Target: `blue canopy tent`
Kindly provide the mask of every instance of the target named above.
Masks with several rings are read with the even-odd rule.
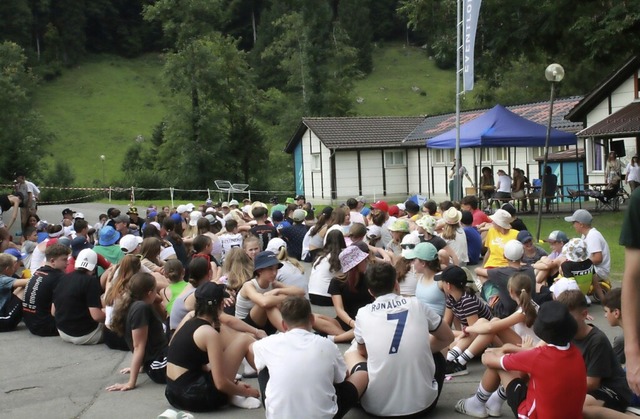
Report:
[[[500,105],[496,105],[495,107],[472,120],[460,126],[460,148],[479,147],[544,147],[547,127],[524,118],[512,112]],[[444,149],[454,149],[456,145],[456,130],[455,128],[426,141],[427,148]],[[577,141],[575,134],[565,132],[552,128],[550,133],[549,146],[575,145]]]

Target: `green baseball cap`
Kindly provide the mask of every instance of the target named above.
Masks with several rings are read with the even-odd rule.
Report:
[[[423,242],[418,244],[412,249],[408,249],[404,258],[407,259],[419,259],[425,261],[432,261],[438,259],[438,253],[434,245],[427,242]]]

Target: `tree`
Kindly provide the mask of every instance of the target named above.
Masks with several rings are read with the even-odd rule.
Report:
[[[0,113],[0,144],[2,144],[2,153],[0,153],[0,179],[10,180],[14,178],[13,174],[18,168],[26,171],[31,178],[35,178],[40,170],[37,157],[41,152],[47,136],[43,128],[39,115],[32,110],[31,93],[36,79],[26,65],[27,60],[23,50],[17,44],[10,42],[0,43],[0,109],[3,109]]]
[[[357,68],[364,74],[368,74],[373,70],[372,49],[372,42],[373,34],[370,13],[370,0],[341,0],[338,9],[339,22],[341,27],[348,36],[348,45],[356,49],[357,53],[356,64]]]

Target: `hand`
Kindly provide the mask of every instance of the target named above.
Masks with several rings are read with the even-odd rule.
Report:
[[[238,383],[242,388],[242,395],[246,397],[252,397],[259,398],[260,394],[258,390],[245,383],[240,382]]]
[[[268,336],[266,332],[264,330],[256,328],[256,330],[253,334],[255,338],[259,340],[267,337]]]
[[[525,336],[522,340],[521,347],[524,348],[532,348],[534,347],[533,342],[533,340],[531,336]]]
[[[640,394],[640,352],[633,351],[637,353],[632,353],[626,352],[626,374],[628,383],[630,387],[634,394]]]
[[[230,307],[234,305],[234,301],[233,297],[228,297],[223,300],[224,307]]]
[[[128,367],[126,368],[124,368],[120,370],[120,373],[123,374],[130,374],[130,368]]]
[[[124,384],[115,384],[110,386],[105,389],[108,391],[126,391],[131,390],[135,388],[135,386],[131,386],[128,382]]]

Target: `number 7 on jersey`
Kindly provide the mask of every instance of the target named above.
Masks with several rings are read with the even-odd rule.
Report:
[[[392,321],[397,320],[397,323],[392,342],[390,347],[389,354],[395,354],[398,352],[400,341],[402,337],[406,322],[408,311],[404,310],[396,313],[387,313],[387,321]]]

